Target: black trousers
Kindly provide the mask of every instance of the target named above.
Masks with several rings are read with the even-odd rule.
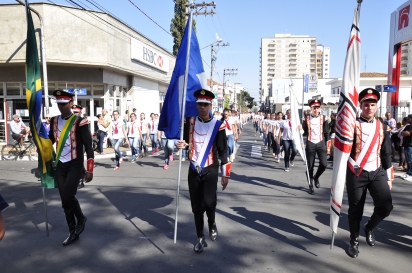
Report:
[[[272,132],[268,132],[267,139],[268,146],[268,150],[269,152],[271,148],[273,152],[274,154],[275,152],[275,148],[276,142],[274,138],[274,136]]]
[[[56,169],[56,174],[55,178],[57,182],[60,195],[64,212],[66,216],[66,220],[70,231],[74,230],[76,223],[75,217],[78,220],[83,219],[84,216],[81,209],[78,201],[75,196],[77,192],[77,188],[79,181],[82,177],[84,175],[83,171],[84,171],[83,161],[78,159],[67,162],[58,162]]]
[[[204,211],[207,214],[209,227],[215,222],[215,211],[217,203],[217,195],[216,195],[218,179],[218,171],[219,167],[217,164],[214,166],[210,166],[204,169],[204,175],[199,176],[197,172],[189,168],[188,177],[188,183],[191,202],[192,211],[194,215],[196,231],[198,238],[204,237],[203,231],[204,225]]]
[[[348,212],[349,226],[351,239],[354,240],[359,237],[359,233],[360,223],[362,219],[367,190],[369,191],[374,203],[374,211],[367,225],[368,229],[372,230],[385,218],[389,215],[393,208],[391,194],[387,180],[386,171],[380,167],[375,171],[368,172],[364,170],[358,177],[348,168],[346,176],[346,183],[349,207]]]
[[[306,146],[305,150],[307,158],[308,169],[310,178],[314,178],[318,179],[321,175],[326,169],[327,165],[327,159],[325,141],[323,140],[320,142],[315,144],[309,141],[308,140]],[[314,177],[313,175],[315,158],[316,153],[318,155],[319,163],[319,165],[316,173]]]

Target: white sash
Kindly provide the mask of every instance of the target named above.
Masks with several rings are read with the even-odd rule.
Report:
[[[202,163],[203,158],[209,154],[209,150],[207,150],[208,145],[210,141],[214,141],[214,139],[211,139],[215,126],[215,125],[218,120],[215,118],[213,118],[210,122],[209,121],[210,125],[207,132],[206,137],[196,161],[193,163],[195,167],[199,166],[202,168],[205,166],[201,166],[201,161]],[[194,128],[196,125],[195,123]]]
[[[356,163],[349,155],[349,163],[353,166],[359,166],[363,168],[365,166],[360,166],[360,164],[368,151],[372,141],[376,132],[376,118],[373,122],[372,130],[371,130],[365,143],[362,147],[362,149],[356,161]],[[358,123],[360,128],[361,128],[360,133],[362,133],[362,130],[360,122],[356,121],[358,122],[355,123],[357,127]],[[375,142],[374,146],[377,144]],[[373,149],[375,147],[370,147]]]

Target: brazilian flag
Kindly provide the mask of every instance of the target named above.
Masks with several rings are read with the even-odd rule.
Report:
[[[26,3],[27,23],[26,59],[25,73],[26,75],[26,98],[27,106],[29,110],[30,128],[38,153],[38,168],[41,179],[41,183],[44,188],[55,188],[57,187],[52,174],[53,167],[52,163],[54,156],[54,151],[52,143],[48,136],[45,128],[42,123],[41,117],[42,101],[42,91],[40,67],[35,32],[30,10]]]

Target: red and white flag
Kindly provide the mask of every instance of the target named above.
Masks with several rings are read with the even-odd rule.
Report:
[[[330,226],[334,234],[336,234],[342,205],[343,194],[345,185],[348,157],[349,158],[353,143],[356,117],[358,106],[358,90],[360,74],[360,50],[361,46],[359,24],[360,2],[355,12],[350,34],[346,57],[338,110],[337,110],[334,147],[334,156],[330,206]]]

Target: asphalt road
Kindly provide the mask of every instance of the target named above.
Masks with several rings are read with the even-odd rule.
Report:
[[[411,257],[412,243],[412,183],[396,178],[394,184],[393,193],[394,211],[375,231],[377,243],[373,249],[367,245],[362,230],[360,241],[360,256],[355,260],[345,254],[349,239],[346,194],[334,248],[330,250],[331,232],[329,225],[329,201],[332,170],[330,166],[321,178],[321,188],[316,190],[315,195],[308,195],[303,163],[298,157],[288,173],[283,171],[283,162],[275,163],[268,151],[261,151],[261,138],[254,136],[250,122],[241,137],[228,188],[222,192],[219,186],[216,219],[220,237],[213,243],[207,237],[208,247],[199,255],[191,250],[196,239],[193,217],[191,212],[187,181],[188,162],[182,162],[182,174],[177,244],[173,242],[178,166],[178,160],[172,161],[169,170],[163,170],[162,155],[144,158],[133,164],[126,160],[119,171],[113,171],[114,163],[112,159],[99,159],[94,174],[94,180],[78,192],[77,196],[88,219],[85,231],[75,243],[66,247],[61,244],[69,233],[56,189],[46,190],[48,209],[50,237],[46,237],[42,190],[34,172],[37,163],[28,161],[12,162],[0,161],[0,191],[11,206],[4,214],[7,229],[5,238],[0,243],[0,272],[213,272],[410,272],[412,265]],[[368,195],[362,224],[367,221],[373,210],[372,201]]]

